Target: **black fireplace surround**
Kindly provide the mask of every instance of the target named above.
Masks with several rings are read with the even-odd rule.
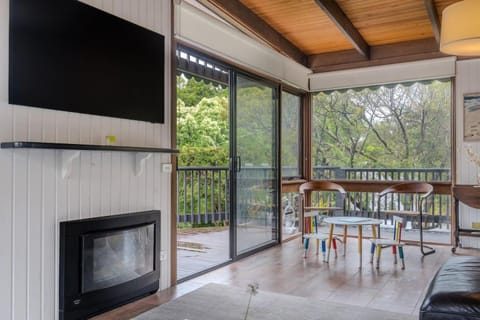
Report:
[[[157,291],[159,287],[160,265],[160,211],[147,211],[118,215],[63,222],[60,223],[60,256],[59,279],[59,316],[60,320],[86,319],[93,316]]]

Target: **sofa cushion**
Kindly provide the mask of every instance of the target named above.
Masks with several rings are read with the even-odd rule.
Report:
[[[448,259],[446,263],[441,267],[431,282],[428,290],[421,307],[420,312],[420,320],[437,320],[450,319],[448,320],[480,319],[480,257],[455,256]]]

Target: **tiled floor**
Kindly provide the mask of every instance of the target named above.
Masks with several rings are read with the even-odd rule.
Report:
[[[348,242],[346,256],[339,255],[337,259],[331,259],[329,264],[325,263],[311,251],[308,258],[304,260],[301,239],[295,239],[226,266],[191,280],[183,282],[176,286],[103,315],[96,318],[103,320],[114,319],[118,320],[129,319],[135,315],[193,290],[205,284],[212,282],[247,288],[248,283],[257,282],[262,290],[305,297],[315,300],[331,301],[410,314],[417,314],[428,284],[437,270],[451,255],[450,246],[436,246],[437,253],[423,258],[418,247],[410,246],[405,247],[406,269],[401,271],[400,265],[394,265],[391,250],[385,249],[383,253],[380,270],[376,270],[369,262],[369,240],[364,240],[363,269],[358,268],[357,244],[355,238]],[[479,254],[475,250],[459,249],[456,254]]]

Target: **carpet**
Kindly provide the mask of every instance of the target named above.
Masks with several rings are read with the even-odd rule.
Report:
[[[418,319],[418,316],[395,313],[373,309],[320,301],[289,295],[260,291],[252,298],[248,315],[248,320],[353,320],[411,320]],[[250,294],[244,289],[211,283],[204,286],[192,292],[153,309],[134,318],[138,320],[244,320],[246,309]]]

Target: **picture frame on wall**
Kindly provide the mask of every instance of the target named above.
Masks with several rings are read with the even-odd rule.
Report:
[[[475,141],[480,141],[480,93],[470,93],[468,94],[464,94],[463,100],[464,112],[464,141],[470,142]]]

